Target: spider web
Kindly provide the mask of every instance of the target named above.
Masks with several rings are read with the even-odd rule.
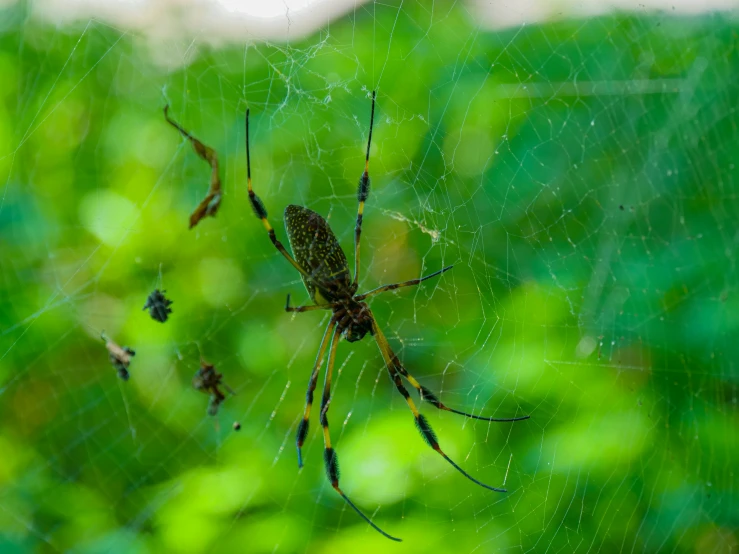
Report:
[[[356,186],[363,164],[371,90],[379,90],[371,160],[373,189],[365,210],[360,290],[411,279],[454,263],[454,270],[419,287],[383,294],[370,302],[378,322],[409,371],[451,407],[497,417],[532,414],[525,423],[485,423],[422,407],[447,454],[475,477],[510,491],[501,495],[475,487],[424,445],[369,336],[359,343],[339,345],[329,420],[347,494],[383,529],[402,538],[405,551],[520,552],[733,552],[737,547],[737,331],[737,81],[737,24],[726,16],[614,15],[490,31],[480,27],[463,5],[424,7],[406,3],[360,7],[311,36],[286,43],[208,48],[199,41],[163,44],[153,53],[141,37],[92,20],[55,29],[31,17],[26,6],[5,7],[0,44],[1,308],[0,539],[3,551],[148,552],[360,552],[392,547],[353,513],[326,483],[317,413],[304,451],[305,468],[298,471],[293,442],[309,374],[328,316],[320,312],[284,314],[284,296],[309,303],[298,276],[272,246],[249,207],[246,193],[243,116],[250,107],[253,181],[282,240],[281,212],[288,203],[303,205],[327,217],[351,262]],[[207,190],[209,169],[164,121],[161,110],[168,102],[172,117],[219,154],[225,193],[219,214],[188,231],[187,218]],[[214,419],[206,415],[207,398],[190,387],[201,357],[213,363],[234,391]],[[129,382],[120,382],[99,337],[102,331],[118,343],[136,348]],[[166,289],[174,314],[163,326],[140,310],[154,288]]]

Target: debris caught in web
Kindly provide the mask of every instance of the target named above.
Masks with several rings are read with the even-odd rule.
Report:
[[[155,289],[148,297],[143,310],[148,310],[152,319],[164,323],[168,318],[168,314],[172,313],[172,310],[169,306],[174,302],[164,297],[165,290]]]
[[[127,346],[122,347],[108,338],[103,332],[101,336],[109,353],[109,359],[111,364],[117,371],[118,375],[122,380],[127,381],[130,376],[128,369],[132,357],[135,356],[135,351]]]
[[[210,395],[210,399],[207,411],[208,415],[215,416],[217,413],[220,405],[226,398],[225,394],[219,388],[222,384],[230,394],[235,394],[233,390],[223,381],[223,375],[217,372],[214,366],[201,359],[201,366],[194,376],[192,382],[193,387],[197,390]]]
[[[181,133],[183,137],[189,140],[194,150],[199,157],[208,163],[211,168],[211,177],[209,189],[205,197],[190,215],[189,226],[190,230],[201,220],[205,217],[214,217],[219,209],[222,196],[222,188],[219,173],[218,157],[215,151],[198,140],[176,122],[169,117],[168,113],[169,105],[164,106],[164,115],[167,122]]]

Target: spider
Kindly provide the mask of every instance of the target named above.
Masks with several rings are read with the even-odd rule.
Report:
[[[223,375],[216,371],[214,365],[210,364],[201,358],[201,366],[192,379],[192,384],[195,389],[210,395],[210,399],[207,411],[208,415],[213,416],[217,414],[220,405],[226,398],[225,394],[220,390],[219,386],[223,385],[231,394],[235,394],[233,390],[223,381]]]
[[[371,521],[349,498],[340,488],[338,458],[330,440],[328,416],[331,398],[331,382],[337,347],[342,336],[349,342],[360,341],[368,332],[375,339],[392,381],[412,412],[417,427],[424,441],[465,477],[484,488],[498,492],[507,491],[480,482],[467,473],[444,453],[430,424],[419,411],[403,383],[403,378],[417,390],[422,401],[428,402],[437,408],[479,420],[508,422],[528,419],[529,416],[501,419],[479,416],[447,407],[438,397],[414,378],[406,369],[392,350],[365,300],[382,292],[415,285],[438,276],[452,268],[448,266],[429,275],[404,282],[384,285],[357,296],[360,261],[360,240],[364,208],[370,192],[369,157],[374,118],[376,93],[373,92],[364,171],[360,178],[357,191],[358,206],[354,236],[354,274],[352,279],[346,256],[325,219],[315,211],[296,205],[288,205],[284,213],[284,222],[294,258],[278,239],[269,221],[266,208],[252,188],[249,142],[249,110],[246,111],[246,150],[248,194],[253,211],[264,227],[273,245],[300,275],[314,304],[292,307],[288,294],[285,308],[286,312],[296,313],[317,310],[331,310],[332,314],[321,341],[309,381],[303,417],[298,426],[296,439],[299,468],[303,466],[302,447],[308,434],[310,413],[319,372],[328,351],[327,368],[324,380],[320,416],[324,440],[324,462],[327,476],[333,488],[358,515],[383,536],[395,541],[402,540],[388,534]],[[207,149],[188,133],[182,134],[192,142],[196,151]]]
[[[162,323],[167,322],[168,314],[172,313],[172,309],[169,307],[173,302],[164,296],[165,290],[161,291],[156,288],[148,297],[143,310],[149,310],[151,318]]]
[[[122,380],[127,381],[130,376],[128,370],[132,357],[136,355],[134,350],[126,346],[121,347],[106,336],[105,333],[101,333],[101,338],[105,343],[106,348],[109,353],[109,360],[114,369],[116,369],[118,375]]]

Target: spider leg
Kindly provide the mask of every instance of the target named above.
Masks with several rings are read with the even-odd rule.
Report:
[[[370,123],[367,147],[365,161],[365,168],[363,173],[360,178],[357,191],[358,206],[355,230],[355,256],[354,279],[353,283],[356,289],[359,276],[360,256],[360,240],[363,217],[364,205],[369,195],[370,189],[370,180],[368,172],[369,166],[369,157],[374,119],[376,91],[372,91],[372,102]]]
[[[467,417],[484,421],[495,422],[511,422],[529,419],[529,415],[510,418],[497,418],[481,416],[476,415],[450,408],[443,404],[436,395],[427,388],[419,383],[406,369],[402,364],[395,353],[390,351],[392,362],[397,371],[417,390],[422,400],[430,403],[438,409],[447,411]]]
[[[370,291],[357,296],[353,299],[360,301],[380,293],[387,291],[405,287],[417,285],[424,281],[440,275],[445,272],[453,268],[453,266],[451,265],[429,275],[419,278],[400,283],[384,285]]]
[[[463,475],[473,482],[487,489],[497,492],[507,492],[506,489],[497,488],[485,484],[472,477],[453,461],[441,450],[435,433],[424,416],[420,414],[413,401],[410,397],[410,394],[403,384],[400,373],[396,368],[392,358],[395,356],[386,339],[373,317],[373,334],[384,359],[391,378],[397,389],[406,401],[414,416],[416,425],[426,443],[430,446]]]
[[[327,476],[332,486],[336,491],[358,515],[364,519],[368,524],[385,537],[395,541],[401,542],[401,539],[392,536],[388,534],[381,529],[374,523],[349,499],[339,486],[339,472],[338,457],[331,444],[327,414],[330,404],[331,398],[330,393],[332,374],[335,361],[336,349],[341,335],[338,327],[333,332],[324,383],[323,394],[321,404],[320,420],[323,428],[324,442],[324,460]]]
[[[296,440],[299,468],[303,468],[302,453],[302,447],[308,434],[309,426],[309,417],[313,400],[313,396],[317,382],[318,374],[322,365],[329,339],[333,336],[334,329],[336,326],[336,320],[332,318],[327,327],[321,342],[314,366],[312,371],[306,396],[306,403],[303,418],[299,424],[296,435]]]
[[[292,307],[290,305],[290,294],[288,294],[287,297],[285,309],[286,312],[295,312],[297,313],[309,311],[318,310],[332,309],[333,304],[317,305],[312,305]]]
[[[293,266],[297,270],[306,278],[311,279],[311,277],[294,259],[288,252],[283,245],[277,238],[274,230],[270,224],[267,218],[268,213],[262,201],[253,190],[252,185],[250,163],[249,134],[249,111],[247,108],[246,115],[246,147],[247,169],[247,180],[249,199],[254,212],[258,219],[260,219],[269,236],[270,240],[277,249]]]
[[[219,168],[217,154],[213,149],[205,145],[168,116],[169,105],[164,106],[164,115],[167,122],[180,132],[183,137],[190,141],[194,150],[200,158],[207,162],[211,168],[211,177],[210,186],[207,195],[201,202],[190,216],[189,228],[194,227],[204,216],[214,216],[218,210],[220,205],[221,193],[221,184],[219,176]]]

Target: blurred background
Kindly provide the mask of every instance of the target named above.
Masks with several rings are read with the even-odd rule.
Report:
[[[739,43],[735,11],[697,13],[693,2],[623,6],[621,12],[566,2],[556,13],[530,1],[499,9],[461,2],[284,3],[259,13],[237,4],[40,2],[0,2],[0,551],[5,552],[607,552],[735,552],[739,546],[737,410],[739,305],[738,251]],[[370,304],[390,342],[410,371],[449,406],[495,417],[532,416],[522,423],[486,423],[422,407],[447,453],[474,476],[510,492],[497,494],[468,482],[424,444],[371,339],[339,345],[330,417],[345,492],[379,525],[405,542],[393,544],[363,523],[327,484],[316,409],[299,471],[293,442],[313,361],[328,317],[323,311],[288,315],[283,308],[288,292],[296,305],[310,302],[298,275],[275,250],[247,203],[243,113],[250,107],[252,175],[278,235],[284,239],[283,207],[298,203],[327,216],[351,264],[357,181],[362,171],[371,95],[378,90],[371,163],[373,189],[365,210],[360,290],[418,277],[454,263],[454,270],[421,286],[375,297]],[[218,152],[224,193],[220,212],[188,231],[188,216],[206,194],[211,171],[162,116],[165,103],[174,119]],[[202,357],[213,364],[234,391],[214,418],[206,414],[208,397],[191,387]],[[100,337],[101,332],[136,351],[127,383],[118,378]],[[174,301],[169,322],[157,323],[141,308],[156,287]]]

